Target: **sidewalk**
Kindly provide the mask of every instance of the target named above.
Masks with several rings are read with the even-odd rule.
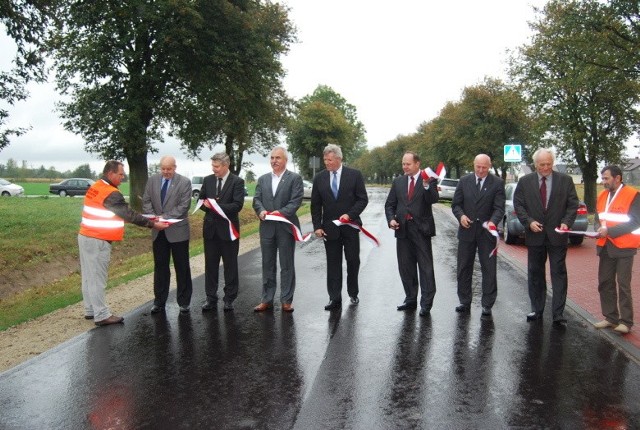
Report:
[[[568,305],[586,319],[589,324],[602,320],[599,295],[597,289],[597,273],[599,260],[596,254],[596,242],[592,239],[586,238],[581,246],[570,246],[567,255],[567,265],[569,285],[568,290]],[[637,360],[640,360],[640,325],[636,324],[628,335],[620,335],[608,329],[601,330],[602,334],[608,337]],[[500,253],[518,261],[526,272],[527,262],[527,248],[523,245],[508,245],[501,241],[500,246]],[[638,261],[638,256],[634,262],[632,281],[632,288],[633,304],[636,317],[640,311],[640,273]],[[547,271],[548,290],[551,290],[549,274]]]

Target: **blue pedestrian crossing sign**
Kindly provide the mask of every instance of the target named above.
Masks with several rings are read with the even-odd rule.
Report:
[[[522,158],[521,145],[519,144],[510,144],[508,145],[504,145],[504,162],[521,162]]]

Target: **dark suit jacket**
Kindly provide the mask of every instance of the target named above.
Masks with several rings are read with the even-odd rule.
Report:
[[[285,170],[274,195],[272,189],[272,177],[271,173],[261,176],[258,180],[253,201],[253,208],[258,215],[263,211],[278,211],[291,222],[299,228],[301,227],[296,212],[302,203],[304,191],[301,175]],[[260,235],[263,237],[274,237],[276,228],[291,233],[291,227],[286,223],[269,221],[260,223]]]
[[[330,185],[330,172],[326,170],[321,171],[314,177],[311,200],[311,212],[314,231],[322,228],[328,240],[335,239],[340,236],[339,229],[332,221],[337,219],[344,214],[348,214],[352,221],[361,225],[360,215],[369,202],[363,178],[361,172],[343,165],[337,200],[333,196]]]
[[[163,175],[159,174],[152,175],[147,182],[143,196],[142,209],[144,214],[153,214],[158,216],[162,215],[166,219],[182,219],[182,221],[172,225],[164,230],[167,240],[172,243],[186,241],[190,239],[190,230],[188,218],[191,201],[191,183],[189,179],[176,173],[172,179],[166,193],[164,208],[160,198]],[[158,235],[159,231],[152,229],[152,237],[154,241]]]
[[[221,193],[217,200],[218,204],[233,224],[238,232],[240,232],[239,215],[244,203],[244,180],[230,172],[228,177],[222,188]],[[229,231],[228,222],[218,214],[202,205],[200,209],[206,212],[203,224],[203,237],[206,239],[213,239],[215,235],[224,240],[231,240]],[[199,199],[211,198],[215,198],[218,180],[216,176],[212,174],[205,177],[201,189]]]
[[[553,230],[561,224],[566,224],[570,229],[574,222],[579,202],[573,181],[570,176],[554,171],[552,175],[552,187],[549,196],[547,210],[543,209],[539,188],[538,176],[537,171],[526,175],[519,180],[514,195],[514,208],[521,223],[525,229],[525,245],[540,246],[544,244],[547,236],[552,245],[559,246],[567,243],[567,235],[557,233]],[[529,227],[532,221],[537,221],[543,224],[544,228],[542,232],[536,233],[532,232]]]
[[[503,180],[496,176],[489,174],[483,181],[482,189],[479,192],[477,188],[476,176],[472,173],[461,178],[455,191],[452,201],[452,212],[459,221],[462,216],[466,215],[473,223],[470,228],[465,228],[459,225],[457,236],[459,240],[468,241],[473,241],[478,231],[481,231],[482,225],[485,221],[492,221],[496,226],[502,221],[505,211],[505,193]]]
[[[407,230],[407,215],[410,214],[422,233],[428,237],[436,236],[436,232],[432,209],[432,204],[437,203],[439,199],[437,188],[437,179],[433,179],[429,180],[427,188],[422,185],[419,180],[414,189],[413,197],[409,202],[408,197],[409,176],[403,175],[395,178],[385,203],[385,213],[388,224],[393,218],[401,225],[395,232],[395,238],[406,238]]]

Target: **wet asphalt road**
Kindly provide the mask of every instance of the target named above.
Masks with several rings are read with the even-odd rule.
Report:
[[[525,316],[529,309],[524,269],[499,256],[499,293],[492,320],[480,319],[479,294],[474,297],[471,316],[454,313],[457,298],[455,290],[455,223],[447,206],[436,206],[437,236],[434,240],[437,292],[430,318],[396,311],[404,297],[397,270],[394,239],[383,218],[384,191],[371,190],[370,203],[363,217],[365,227],[383,242],[377,249],[362,239],[359,307],[345,304],[341,311],[327,312],[322,308],[328,299],[325,286],[325,261],[323,243],[315,240],[299,247],[296,254],[297,288],[292,315],[279,310],[257,315],[251,309],[259,302],[261,285],[259,249],[240,256],[241,284],[235,312],[200,313],[199,305],[203,299],[203,277],[195,279],[191,314],[179,315],[173,292],[165,314],[149,316],[150,303],[126,315],[125,325],[97,328],[0,375],[0,429],[168,428],[273,429],[547,428],[558,429],[597,428],[640,428],[640,364],[620,351],[575,313],[567,308],[568,327],[562,331],[552,327],[549,314],[541,323],[526,323]]]

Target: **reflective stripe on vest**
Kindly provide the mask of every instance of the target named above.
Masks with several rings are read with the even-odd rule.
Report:
[[[111,211],[104,207],[104,200],[117,189],[103,180],[100,180],[90,187],[85,196],[82,218],[80,226],[80,234],[86,236],[109,241],[117,241],[122,240],[124,233],[124,220]]]
[[[609,192],[605,190],[599,196],[597,202],[597,207],[598,217],[602,224],[609,228],[625,223],[630,221],[629,211],[638,191],[631,187],[624,185],[617,193],[607,210],[607,203],[609,196]],[[603,247],[607,241],[611,241],[614,246],[621,249],[631,249],[640,247],[640,227],[632,232],[615,238],[608,236],[604,238],[598,238],[597,245]]]

